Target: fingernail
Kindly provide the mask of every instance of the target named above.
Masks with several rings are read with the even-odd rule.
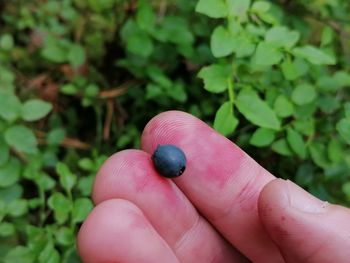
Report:
[[[328,202],[323,201],[315,197],[294,183],[289,180],[288,180],[286,181],[285,182],[287,187],[287,193],[289,200],[290,206],[300,211],[310,213],[324,213],[328,204]]]

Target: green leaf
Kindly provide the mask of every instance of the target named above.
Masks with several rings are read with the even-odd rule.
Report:
[[[4,139],[3,136],[0,136],[0,167],[5,164],[8,160],[9,156],[9,148]]]
[[[328,156],[331,161],[335,163],[338,163],[344,160],[345,153],[344,152],[343,145],[340,141],[340,140],[332,138],[328,145],[327,152],[328,152]]]
[[[234,53],[235,53],[237,58],[241,58],[252,55],[254,53],[255,49],[255,44],[251,41],[253,40],[249,39],[246,35],[241,35],[234,37]]]
[[[61,224],[65,222],[68,218],[70,212],[72,208],[72,205],[68,198],[61,193],[59,192],[55,192],[49,197],[48,202],[49,207],[54,211],[54,215],[57,222],[57,223]]]
[[[350,144],[350,117],[349,117],[341,119],[338,123],[337,122],[336,128],[338,132],[347,143]]]
[[[37,153],[38,149],[37,148],[37,142],[36,138],[34,134],[31,130],[26,127],[22,125],[14,125],[6,130],[5,133],[5,140],[9,145],[17,150],[17,151],[30,154]]]
[[[265,1],[254,1],[254,3],[253,3],[251,8],[251,12],[256,13],[265,13],[269,11],[271,7],[271,4],[269,2]]]
[[[13,49],[14,45],[14,40],[12,36],[13,35],[7,34],[5,34],[0,37],[0,48],[6,51],[9,51]]]
[[[270,145],[274,140],[275,138],[275,131],[274,131],[270,129],[262,128],[258,128],[253,134],[249,142],[250,144],[255,146],[258,147],[262,147]]]
[[[350,118],[350,102],[346,102],[344,105],[345,116],[348,118]]]
[[[34,263],[35,261],[35,255],[29,248],[21,246],[17,246],[13,248],[8,252],[3,260],[4,263],[15,263],[13,262],[20,263]]]
[[[330,163],[327,157],[327,153],[325,145],[322,143],[314,141],[309,145],[309,149],[312,159],[318,166],[322,168],[326,168],[330,166]]]
[[[78,93],[79,89],[78,87],[72,84],[65,84],[60,87],[60,92],[64,93],[62,94],[70,95],[74,95]]]
[[[49,103],[45,101],[37,99],[33,99],[25,102],[22,107],[21,114],[23,120],[28,121],[35,121],[40,119],[46,116],[52,109],[52,105]]]
[[[198,74],[199,78],[203,79],[204,83],[204,88],[210,92],[215,93],[219,93],[224,92],[227,88],[227,82],[230,77],[230,70],[228,66],[216,64],[214,64],[209,66],[202,68]]]
[[[225,136],[226,136],[233,133],[237,126],[239,122],[237,118],[233,115],[233,110],[232,108],[233,106],[231,102],[225,102],[225,103],[221,105],[216,114],[214,122],[214,129],[216,130]]]
[[[291,97],[293,102],[298,105],[302,105],[307,104],[315,100],[315,99],[317,95],[315,88],[312,85],[308,84],[300,84],[294,89],[292,93],[292,97]]]
[[[304,141],[303,138],[300,133],[291,128],[288,128],[287,131],[287,140],[291,148],[301,159],[305,159],[306,157],[306,146]]]
[[[273,151],[274,151],[280,154],[280,155],[287,156],[291,156],[293,154],[288,144],[287,143],[286,139],[281,139],[274,142],[271,147]]]
[[[344,71],[337,71],[334,75],[333,77],[336,81],[340,88],[341,87],[350,87],[350,74]]]
[[[73,220],[76,224],[77,223],[83,222],[92,209],[93,207],[93,205],[90,199],[86,198],[79,198],[74,201],[74,202],[72,214]]]
[[[182,103],[186,101],[187,99],[187,94],[184,85],[180,82],[175,82],[171,88],[169,88],[166,90],[168,95],[175,100]]]
[[[227,15],[227,7],[224,0],[199,0],[197,3],[195,10],[196,12],[204,14],[212,18],[219,18],[226,17]]]
[[[58,128],[51,130],[47,135],[47,143],[50,145],[57,145],[65,138],[66,134],[65,130],[62,128]]]
[[[11,158],[8,162],[1,166],[0,167],[0,187],[7,187],[15,184],[18,180],[20,176],[21,166],[20,162],[16,159],[15,158]]]
[[[4,200],[3,201],[8,203],[21,197],[23,192],[23,187],[18,184],[15,184],[11,186],[6,188],[0,189],[0,200]]]
[[[7,205],[7,210],[8,214],[14,217],[19,217],[25,215],[28,211],[28,201],[25,199],[16,199],[18,200],[14,200]]]
[[[261,66],[270,66],[276,64],[280,62],[283,56],[282,52],[278,50],[275,46],[269,43],[265,42],[260,42],[257,47],[256,51],[253,57],[253,60],[256,65]]]
[[[291,48],[292,47],[297,43],[300,37],[300,33],[296,31],[290,31],[287,27],[281,26],[275,26],[268,30],[265,36],[265,41],[274,45],[277,47]]]
[[[74,229],[66,227],[61,227],[55,232],[55,236],[58,244],[65,246],[70,246],[74,244],[75,240],[75,238]]]
[[[285,60],[281,65],[282,71],[285,78],[285,79],[289,80],[293,80],[297,79],[300,75],[299,76],[299,71],[295,64],[295,63],[290,62],[289,60]]]
[[[55,249],[53,244],[51,243],[53,242],[48,242],[43,250],[41,251],[38,260],[39,258],[39,263],[57,263],[61,262],[60,259],[60,257],[58,251]]]
[[[285,95],[279,95],[276,100],[274,104],[274,110],[277,115],[278,116],[284,118],[291,116],[294,112],[294,107],[292,103],[290,101]]]
[[[243,18],[246,14],[249,9],[249,8],[251,1],[252,0],[227,0],[228,11],[231,15]]]
[[[327,53],[320,49],[310,45],[307,45],[302,47],[294,48],[292,52],[297,57],[303,58],[308,60],[310,63],[318,65],[334,65],[336,62],[335,58]]]
[[[0,115],[3,119],[11,122],[15,120],[19,117],[21,109],[21,103],[17,96],[12,93],[9,92],[4,90],[0,90]]]
[[[56,172],[58,173],[61,186],[68,192],[70,192],[75,184],[77,179],[75,175],[71,172],[69,168],[66,164],[59,162],[56,166]]]
[[[269,106],[266,102],[261,99],[255,91],[250,88],[243,88],[240,92],[236,100],[236,105],[238,109],[249,121],[258,126],[265,128],[269,128],[275,130],[280,130],[280,122],[273,110]]]
[[[325,46],[330,44],[333,40],[334,36],[334,32],[330,26],[325,26],[323,30],[322,29],[321,40],[321,46]]]
[[[7,222],[1,222],[0,225],[0,236],[5,237],[7,237],[13,235],[15,232],[15,228],[14,224]]]
[[[46,47],[42,50],[41,55],[46,59],[52,62],[58,63],[62,63],[66,61],[67,59],[67,55],[66,50],[57,44],[55,44],[50,41]]]
[[[139,1],[139,6],[137,10],[136,17],[136,21],[139,27],[144,30],[150,31],[154,28],[156,21],[156,15],[153,9],[148,1],[147,0],[145,1]]]
[[[71,44],[68,51],[67,56],[67,58],[69,62],[72,67],[77,67],[81,65],[85,62],[86,58],[85,51],[83,47],[81,45],[77,44]]]
[[[140,31],[133,34],[127,39],[127,50],[130,52],[145,58],[150,56],[153,53],[154,47],[152,40],[147,34],[141,31]]]
[[[160,33],[164,39],[164,41],[167,41],[175,44],[184,46],[193,44],[194,40],[194,37],[192,33],[189,28],[190,28],[186,19],[177,16],[173,16],[168,15],[164,19],[161,24],[161,29],[157,30],[159,35]]]
[[[222,26],[217,26],[219,27],[216,27],[211,37],[211,50],[215,58],[216,57],[224,57],[229,55],[234,51],[235,41],[234,37],[231,34],[227,29]]]

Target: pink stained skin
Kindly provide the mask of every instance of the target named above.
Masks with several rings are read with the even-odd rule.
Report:
[[[144,250],[156,252],[154,244],[166,244],[167,248],[159,256],[154,262],[174,262],[174,255],[178,262],[248,262],[236,249],[254,262],[348,262],[350,255],[350,209],[324,203],[290,182],[275,178],[230,141],[215,132],[203,122],[188,114],[176,111],[161,113],[151,120],[145,129],[142,138],[142,150],[129,150],[118,153],[109,158],[99,171],[94,184],[93,199],[97,205],[84,223],[78,235],[78,251],[84,262],[108,263],[117,262],[133,263],[133,256]],[[150,155],[158,144],[173,143],[184,151],[188,160],[187,169],[182,176],[173,180],[161,178],[155,171],[150,160]],[[110,205],[111,201],[116,202],[115,198],[124,199],[132,207],[131,212],[122,205]],[[152,262],[151,255],[146,253],[144,259],[138,262]],[[129,249],[119,249],[119,242],[121,247],[127,243]],[[153,231],[148,231],[150,226]]]
[[[139,150],[125,150],[110,157],[103,165],[97,175],[94,183],[93,192],[93,199],[96,205],[106,200],[114,198],[122,198],[130,201],[137,205],[141,209],[158,232],[175,252],[178,258],[183,262],[192,262],[199,260],[202,262],[212,259],[211,262],[245,262],[244,258],[229,245],[208,223],[208,222],[199,215],[196,210],[172,181],[159,176],[155,170],[149,154]]]

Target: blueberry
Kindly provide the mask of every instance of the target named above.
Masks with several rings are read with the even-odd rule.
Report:
[[[173,145],[167,144],[169,145],[158,145],[158,146],[152,156],[152,159],[155,167],[159,174],[163,176],[168,178],[172,178],[180,176],[184,171],[186,167],[186,158],[184,152],[179,148]]]

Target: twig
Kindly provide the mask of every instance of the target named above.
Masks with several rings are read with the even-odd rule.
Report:
[[[114,101],[111,99],[110,98],[107,102],[107,112],[105,121],[104,125],[103,134],[103,139],[107,141],[109,139],[110,135],[110,129],[114,113]]]

